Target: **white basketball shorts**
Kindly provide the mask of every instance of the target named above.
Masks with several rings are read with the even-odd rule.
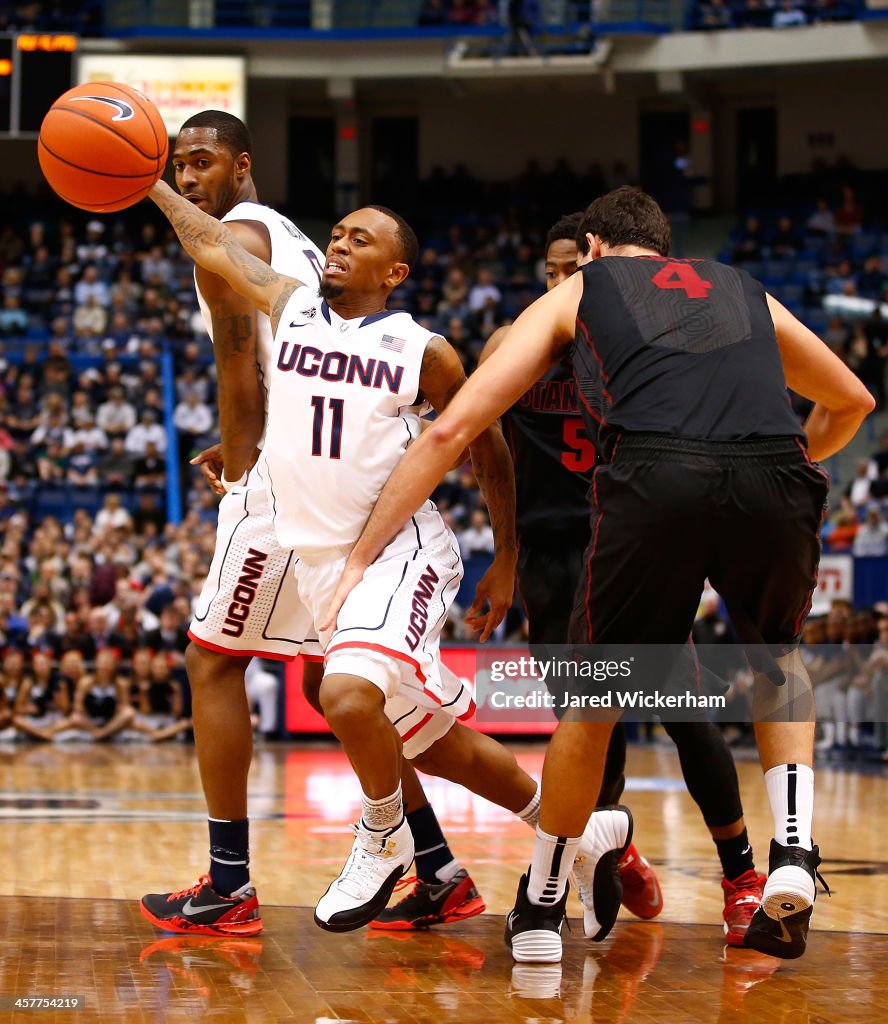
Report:
[[[251,655],[278,660],[291,660],[300,655],[310,660],[322,660],[322,653],[310,614],[300,599],[292,567],[296,557],[277,543],[267,491],[264,487],[254,487],[234,488],[220,502],[214,555],[208,575],[196,604],[188,635],[196,643],[216,652],[246,657]]]
[[[464,572],[456,540],[437,511],[425,510],[418,512],[365,573],[340,610],[335,630],[320,637],[325,653],[325,674],[348,674],[367,679],[384,692],[386,714],[399,731],[407,758],[415,757],[448,732],[456,720],[471,717],[475,709],[471,682],[457,678],[440,661],[439,637]],[[295,569],[300,595],[311,611],[315,622],[323,620],[347,559],[343,557],[313,565],[297,559]]]

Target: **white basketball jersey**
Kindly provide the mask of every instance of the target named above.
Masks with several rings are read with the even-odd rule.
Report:
[[[274,359],[270,366],[268,418],[265,451],[276,534],[281,547],[291,548],[308,563],[340,556],[356,541],[388,477],[420,430],[420,418],[429,407],[417,403],[422,359],[431,334],[401,310],[343,321],[310,287],[295,290],[283,312],[274,341]]]
[[[271,268],[277,272],[296,279],[311,287],[319,283],[325,260],[324,254],[301,230],[289,220],[269,207],[250,201],[237,204],[222,218],[222,222],[239,221],[262,222],[268,229],[271,247]],[[257,359],[267,390],[273,338],[270,319],[265,313],[257,312]],[[203,320],[211,340],[213,336],[212,321],[210,309],[196,284],[197,297]]]

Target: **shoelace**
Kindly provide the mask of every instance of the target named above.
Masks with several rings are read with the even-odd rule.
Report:
[[[819,870],[815,869],[815,876],[816,880],[820,883],[822,887],[822,891],[830,898],[832,894],[830,888],[821,874]]]
[[[412,885],[418,884],[421,880],[415,875],[403,878],[396,883],[394,891],[398,891]]]
[[[357,849],[353,850],[350,861],[350,865],[339,881],[339,888],[354,897],[359,898],[368,884],[372,884],[378,865],[379,856],[384,852],[389,837],[385,835],[379,842],[379,853],[377,854],[365,849],[362,842],[363,836],[369,835],[368,831],[357,825],[352,825],[353,831],[359,842]],[[378,841],[373,839],[374,843]]]
[[[211,888],[211,878],[207,875],[203,875],[192,886],[176,892],[171,893],[166,899],[169,903],[186,896],[194,896],[205,885]]]

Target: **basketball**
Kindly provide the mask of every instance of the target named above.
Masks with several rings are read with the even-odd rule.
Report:
[[[38,157],[43,174],[59,197],[79,208],[93,212],[111,212],[125,209],[144,198],[161,175],[167,158],[168,142],[166,127],[155,105],[137,89],[115,82],[90,82],[73,88],[58,98],[43,119],[38,140]]]

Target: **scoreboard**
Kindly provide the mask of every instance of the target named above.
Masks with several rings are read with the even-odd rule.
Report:
[[[75,64],[78,48],[78,38],[70,34],[36,33],[22,33],[14,35],[0,35],[0,137],[15,138],[37,137],[43,118],[55,99],[74,85]]]

